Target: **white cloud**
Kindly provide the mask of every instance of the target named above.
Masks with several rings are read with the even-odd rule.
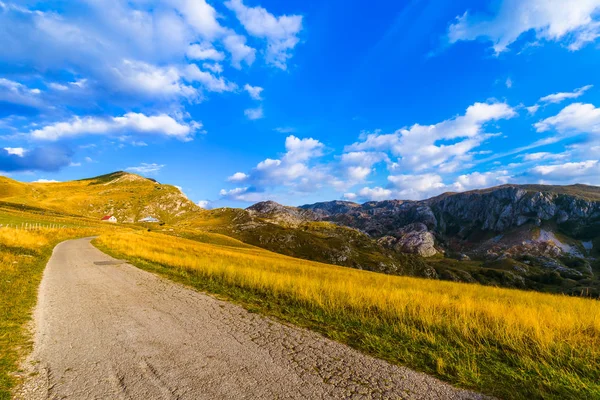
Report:
[[[280,133],[287,134],[296,132],[296,129],[292,127],[277,127],[272,130],[279,132]]]
[[[470,15],[467,11],[461,16],[449,27],[448,36],[450,43],[454,43],[458,41],[468,41],[483,38],[491,42],[494,50],[497,54],[507,50],[522,34],[531,31],[535,32],[537,40],[559,41],[567,45],[570,50],[574,51],[595,40],[600,34],[600,24],[596,18],[600,9],[600,0],[579,0],[575,3],[563,0],[505,0],[500,2],[499,8],[495,16],[477,15]]]
[[[23,157],[26,151],[24,148],[19,147],[13,148],[9,147],[5,147],[4,150],[10,155],[16,155],[20,157]]]
[[[346,179],[346,186],[352,186],[358,183],[364,182],[367,178],[374,170],[374,165],[384,161],[389,161],[388,157],[385,153],[379,152],[357,151],[342,154],[340,158],[340,172]]]
[[[459,176],[453,185],[453,189],[457,191],[463,191],[477,189],[481,189],[508,183],[511,177],[505,169],[500,171],[476,172]]]
[[[553,94],[540,98],[540,103],[549,103],[556,104],[561,102],[567,99],[574,99],[582,96],[585,92],[593,87],[593,85],[588,85],[577,89],[572,92],[561,92]]]
[[[249,94],[252,99],[257,100],[262,100],[261,93],[264,89],[262,87],[256,86],[252,86],[248,84],[244,85],[244,90]]]
[[[54,90],[63,91],[69,90],[68,89],[68,87],[64,85],[58,83],[52,82],[53,83],[49,83],[48,86],[49,87]]]
[[[266,61],[284,70],[287,68],[287,60],[292,57],[291,52],[299,41],[298,35],[302,28],[302,16],[298,15],[293,15],[289,16],[285,15],[276,17],[261,6],[253,7],[248,7],[243,4],[242,0],[230,0],[225,2],[226,6],[235,12],[238,19],[250,35],[267,40],[267,44]]]
[[[233,91],[237,89],[237,85],[231,82],[227,82],[221,77],[218,78],[209,73],[205,71],[200,70],[197,65],[193,64],[189,64],[185,69],[185,76],[187,80],[194,82],[201,82],[205,88],[209,91],[214,92],[228,92]]]
[[[541,105],[536,104],[535,105],[527,107],[526,108],[529,114],[532,115],[533,115],[539,110],[540,106]]]
[[[221,64],[217,63],[203,63],[202,67],[205,69],[209,70],[216,74],[219,74],[223,72],[223,68]]]
[[[211,203],[212,205],[212,202],[208,200],[201,200],[196,204],[201,208],[206,209],[208,210],[212,208]]]
[[[467,108],[465,115],[446,120],[436,124],[427,126],[416,124],[408,128],[401,129],[391,134],[383,134],[377,132],[366,135],[363,141],[355,143],[347,147],[345,151],[360,151],[371,150],[388,152],[400,158],[395,168],[401,167],[414,169],[418,171],[440,166],[449,170],[454,169],[461,163],[468,160],[473,156],[469,153],[491,136],[483,132],[483,128],[487,123],[513,117],[517,114],[507,103],[476,103]]]
[[[161,114],[153,116],[147,116],[141,113],[128,113],[120,117],[103,118],[95,117],[75,117],[71,120],[67,122],[60,122],[46,126],[40,129],[33,130],[30,134],[35,139],[52,141],[64,138],[75,137],[87,135],[108,135],[123,132],[145,134],[163,135],[169,137],[173,137],[182,140],[191,140],[194,132],[201,128],[201,124],[193,121],[188,123],[180,122],[165,114]]]
[[[509,89],[512,88],[513,84],[513,82],[511,78],[509,78],[511,77],[507,78],[505,82],[505,86]]]
[[[141,163],[139,166],[131,167],[126,168],[127,171],[131,171],[143,174],[153,174],[158,172],[163,168],[166,166],[164,164],[150,163]]]
[[[245,115],[248,119],[253,120],[262,119],[264,116],[263,110],[262,106],[258,106],[260,107],[243,110]]]
[[[41,91],[36,88],[31,89],[21,83],[4,78],[0,78],[0,101],[6,102],[8,103],[21,105],[34,108],[39,108],[43,106],[43,104],[39,97]]]
[[[539,183],[554,184],[566,184],[581,183],[595,185],[600,185],[600,162],[597,160],[588,160],[579,162],[569,162],[561,164],[543,165],[534,167],[528,171],[529,176],[539,179]]]
[[[233,67],[240,69],[242,60],[248,65],[252,65],[254,63],[256,50],[250,46],[246,45],[246,37],[232,33],[223,38],[223,43],[226,49],[230,52],[231,56],[231,62]]]
[[[378,187],[371,188],[365,187],[359,190],[358,195],[362,198],[367,199],[373,201],[378,201],[385,200],[391,198],[392,194],[391,190]]]
[[[69,165],[69,167],[80,167],[82,164],[79,162],[71,162]]]
[[[344,199],[349,201],[353,201],[357,199],[358,195],[355,193],[350,192],[348,193],[344,193],[342,197]]]
[[[240,182],[245,180],[249,178],[250,177],[246,174],[241,172],[237,172],[226,179],[230,182]]]
[[[70,85],[75,86],[79,88],[84,88],[87,84],[87,79],[78,79],[78,80],[71,82],[69,82]]]
[[[553,156],[553,154],[548,152],[539,152],[535,153],[532,153],[523,155],[523,160],[526,161],[537,161],[541,160],[546,159],[549,157]]]
[[[34,183],[58,183],[61,181],[56,180],[40,178],[40,179],[31,182]]]
[[[587,133],[600,134],[600,109],[591,104],[575,103],[565,107],[556,115],[545,119],[533,125],[538,132],[545,132],[553,129],[561,133]]]
[[[205,42],[199,44],[193,44],[188,47],[186,55],[189,59],[194,60],[206,60],[221,61],[226,57],[223,53],[217,50],[209,43]]]
[[[286,188],[293,191],[302,192],[311,192],[332,182],[332,178],[325,169],[318,165],[312,165],[314,160],[322,156],[324,147],[320,141],[310,138],[301,139],[294,136],[287,136],[285,143],[286,152],[278,159],[268,158],[260,162],[248,174],[239,172],[229,177],[227,181],[236,182],[243,182],[248,186],[221,191],[221,197],[246,201],[259,201],[269,196],[270,191]]]
[[[133,93],[164,98],[177,97],[183,97],[189,99],[195,99],[199,96],[197,90],[192,86],[182,83],[182,74],[178,67],[173,66],[159,67],[140,61],[125,60],[117,67],[112,67],[112,73],[115,84],[118,84],[121,90],[126,90]]]
[[[217,19],[217,13],[215,9],[204,0],[174,0],[172,2],[178,10],[184,17],[187,22],[198,34],[207,39],[213,39],[223,33],[224,29],[219,23]]]
[[[388,179],[394,189],[396,197],[403,199],[417,200],[437,194],[443,191],[446,187],[440,175],[432,173],[425,174],[420,174],[412,175],[408,174],[394,175],[389,176]]]

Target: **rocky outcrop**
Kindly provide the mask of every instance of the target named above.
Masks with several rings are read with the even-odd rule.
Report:
[[[404,226],[403,228],[399,229],[396,236],[386,236],[379,239],[378,242],[387,247],[403,253],[417,254],[423,257],[430,257],[438,253],[435,247],[435,242],[434,235],[430,232],[428,230],[426,225],[422,223],[415,223]]]
[[[341,205],[336,202],[302,206],[307,210],[319,210],[319,218],[359,229],[374,237],[380,238],[390,236],[400,239],[401,235],[407,236],[404,227],[410,226],[419,228],[423,225],[437,237],[455,241],[472,242],[483,232],[502,233],[525,225],[540,226],[545,223],[551,222],[556,224],[562,232],[582,240],[589,240],[600,235],[600,188],[582,185],[563,187],[532,185],[507,185],[489,189],[462,193],[446,194],[423,201],[412,201],[390,200],[378,202],[369,202],[361,205],[345,202]],[[417,231],[416,236],[423,235]]]
[[[285,206],[273,201],[265,201],[257,203],[252,206],[247,208],[246,210],[251,216],[263,219],[280,225],[297,226],[308,221],[315,221],[319,219],[318,215],[310,210],[306,210],[301,208]]]

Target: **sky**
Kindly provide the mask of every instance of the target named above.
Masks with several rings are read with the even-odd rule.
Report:
[[[178,186],[193,201],[205,208],[228,206],[243,207],[268,198],[291,206],[338,199],[359,202],[389,199],[423,199],[448,191],[457,192],[509,183],[600,184],[600,0],[415,0],[411,1],[303,0],[126,0],[22,1],[0,0],[0,174],[22,181],[51,182],[85,178],[123,170]]]

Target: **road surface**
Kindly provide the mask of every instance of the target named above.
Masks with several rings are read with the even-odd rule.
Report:
[[[288,326],[246,311],[240,307],[184,287],[109,257],[92,246],[88,238],[62,242],[56,247],[44,273],[35,314],[35,348],[27,363],[34,374],[18,392],[17,397],[32,399],[305,399],[382,398],[433,399],[481,399],[481,395],[457,389],[426,375],[373,358],[307,330]]]

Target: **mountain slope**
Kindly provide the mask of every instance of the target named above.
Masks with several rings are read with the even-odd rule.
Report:
[[[32,206],[74,215],[80,215],[98,219],[105,215],[115,215],[120,222],[133,222],[147,216],[153,216],[162,221],[172,223],[180,220],[190,213],[199,211],[199,207],[185,197],[180,190],[173,186],[160,184],[152,180],[137,175],[124,172],[116,172],[96,177],[75,181],[51,183],[22,183],[6,178],[0,179],[0,200],[7,202]]]
[[[311,212],[292,207],[283,206],[274,202],[265,202],[254,205],[245,210],[225,208],[212,210],[196,214],[180,224],[188,228],[218,233],[233,237],[249,244],[267,249],[278,253],[308,260],[397,275],[408,275],[426,277],[436,277],[435,271],[419,257],[398,252],[383,246],[375,240],[359,230],[327,222],[314,221],[318,217]]]
[[[482,282],[481,274],[491,277],[493,284],[537,288],[549,286],[566,293],[589,292],[600,293],[600,266],[595,257],[599,255],[600,241],[600,188],[586,185],[558,186],[530,185],[506,185],[492,188],[461,193],[448,193],[422,201],[391,200],[361,204],[342,202],[324,202],[300,207],[318,215],[320,219],[359,229],[389,246],[421,254],[425,248],[430,251],[425,255],[446,254],[445,260],[433,259],[430,263],[443,278],[455,280],[475,280]],[[477,260],[485,269],[459,262],[455,259]]]

